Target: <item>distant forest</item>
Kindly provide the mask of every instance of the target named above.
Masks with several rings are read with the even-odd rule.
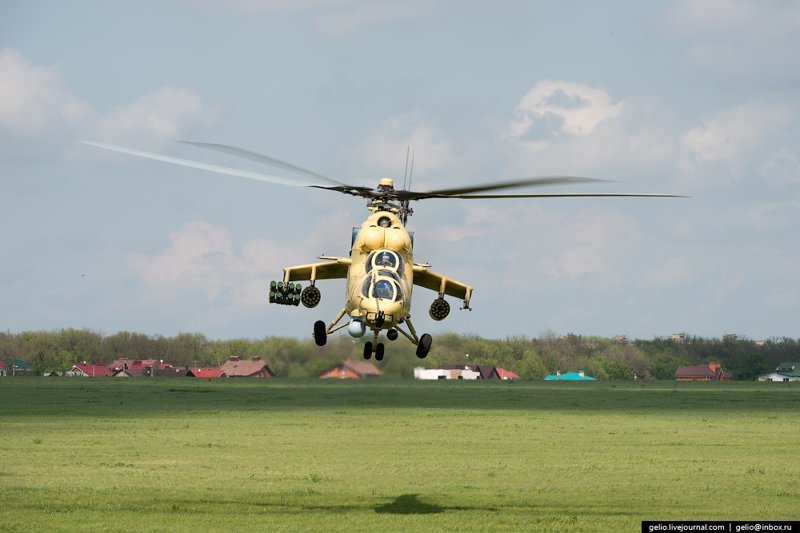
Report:
[[[547,333],[537,338],[518,336],[497,340],[452,333],[435,335],[431,353],[424,361],[416,358],[413,345],[403,339],[393,342],[386,341],[386,358],[376,364],[386,376],[411,377],[415,366],[434,367],[441,365],[482,364],[499,366],[514,371],[524,379],[538,380],[551,373],[582,370],[599,380],[671,379],[677,366],[717,361],[738,380],[750,380],[777,367],[781,361],[800,361],[800,339],[777,338],[759,342],[737,338],[710,339],[688,336],[682,340],[664,339],[622,341],[596,337]],[[69,369],[73,364],[83,362],[108,364],[117,358],[144,359],[161,359],[176,366],[217,366],[234,355],[244,358],[260,356],[279,377],[312,377],[348,357],[361,359],[363,342],[345,335],[333,336],[324,348],[316,347],[312,340],[278,337],[256,339],[211,340],[201,333],[182,333],[172,337],[123,331],[108,336],[91,330],[65,329],[56,331],[0,332],[0,358],[19,358],[31,364],[37,373]]]

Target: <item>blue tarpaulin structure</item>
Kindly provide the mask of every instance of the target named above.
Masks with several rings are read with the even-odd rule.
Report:
[[[579,372],[571,372],[565,373],[557,372],[557,374],[547,375],[544,379],[547,381],[596,381],[596,378],[585,375],[584,371],[580,370]]]

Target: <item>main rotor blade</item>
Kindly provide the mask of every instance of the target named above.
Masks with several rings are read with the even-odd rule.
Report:
[[[606,180],[572,176],[542,176],[502,182],[481,184],[470,186],[436,190],[424,192],[404,191],[398,191],[398,198],[405,199],[415,200],[427,198],[456,196],[461,194],[530,186],[541,186],[576,183],[589,183],[606,182]]]
[[[346,185],[334,179],[295,165],[255,152],[228,145],[179,140],[178,142],[208,149],[266,164],[315,178],[324,182],[328,182],[329,185],[344,186]]]
[[[91,141],[79,141],[84,144],[145,158],[197,169],[223,174],[247,178],[261,181],[289,186],[300,187],[307,187],[330,188],[326,186],[320,187],[321,184],[317,181],[302,181],[250,171],[223,166],[204,163],[192,160],[168,156],[164,155],[111,144]]]
[[[595,197],[636,197],[659,198],[687,198],[690,196],[673,194],[629,193],[543,193],[541,194],[510,194],[488,195],[450,195],[434,196],[431,198],[454,199],[503,199],[526,198],[540,198]]]

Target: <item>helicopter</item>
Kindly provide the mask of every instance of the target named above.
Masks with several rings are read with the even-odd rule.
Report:
[[[436,321],[444,320],[450,313],[450,305],[445,295],[462,300],[461,310],[470,310],[473,287],[432,270],[430,264],[415,262],[413,256],[414,234],[406,229],[407,220],[413,213],[411,202],[429,199],[515,199],[567,197],[683,197],[674,194],[620,193],[563,193],[485,194],[489,191],[562,184],[606,182],[604,180],[573,176],[547,176],[426,191],[410,191],[411,176],[401,189],[396,189],[393,178],[380,178],[377,187],[353,186],[312,171],[259,153],[228,145],[191,141],[178,142],[266,164],[302,176],[295,179],[181,158],[96,141],[80,141],[84,144],[136,156],[192,168],[290,186],[322,189],[367,199],[367,208],[370,213],[361,225],[353,228],[350,253],[347,257],[319,255],[321,261],[284,268],[282,279],[269,283],[269,303],[314,308],[321,302],[321,292],[316,285],[317,280],[346,279],[345,304],[329,324],[319,319],[313,325],[313,338],[317,346],[325,346],[328,335],[345,328],[352,337],[361,338],[370,331],[373,339],[364,343],[363,358],[384,359],[385,345],[378,338],[384,330],[388,341],[395,341],[401,334],[416,346],[416,356],[423,359],[430,353],[433,337],[427,333],[418,335],[411,319],[412,287],[417,286],[436,292],[436,296],[429,309],[429,316]]]

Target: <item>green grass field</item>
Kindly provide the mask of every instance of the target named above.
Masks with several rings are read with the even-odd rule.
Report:
[[[204,381],[188,379],[160,379],[0,378],[0,529],[13,531],[96,530],[237,530],[511,530],[638,531],[642,520],[668,519],[771,520],[800,519],[800,467],[798,463],[800,385],[775,383],[630,384],[370,381],[342,382],[285,379]]]

